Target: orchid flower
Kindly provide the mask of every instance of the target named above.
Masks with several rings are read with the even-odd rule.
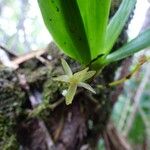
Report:
[[[66,75],[63,75],[53,78],[53,80],[68,83],[69,86],[67,92],[65,96],[66,101],[66,105],[67,105],[71,104],[75,95],[77,88],[78,87],[82,87],[92,92],[92,93],[96,93],[92,87],[87,83],[84,82],[89,79],[93,76],[95,75],[96,71],[89,71],[88,72],[89,68],[85,68],[85,69],[80,71],[73,74],[72,70],[71,69],[67,63],[63,58],[62,60],[62,64],[65,74]]]

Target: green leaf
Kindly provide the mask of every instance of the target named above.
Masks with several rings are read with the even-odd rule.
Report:
[[[135,53],[141,50],[150,46],[150,28],[148,29],[142,33],[137,37],[129,42],[119,49],[112,53],[107,56],[105,62],[106,64],[120,60],[134,54]]]
[[[72,76],[72,72],[71,69],[68,64],[64,59],[61,59],[61,61],[65,74],[69,76]]]
[[[131,12],[134,8],[137,0],[123,0],[118,10],[111,20],[107,28],[106,39],[105,46],[106,44],[106,52],[109,53],[117,39],[128,19],[131,13]]]
[[[38,0],[39,6],[41,10],[44,21],[49,31],[54,39],[54,40],[61,50],[63,50],[65,54],[77,60],[81,63],[85,64],[89,63],[91,59],[89,45],[88,47],[88,42],[86,36],[83,23],[80,14],[76,0]]]
[[[80,87],[82,87],[90,91],[95,94],[96,94],[95,90],[88,84],[83,82],[81,82],[77,85]]]
[[[75,95],[77,88],[77,84],[71,84],[69,87],[69,88],[65,97],[66,97],[66,105],[67,105],[71,104]]]
[[[80,10],[81,15],[83,19],[86,32],[86,36],[87,35],[90,48],[92,59],[96,58],[98,55],[103,54],[105,41],[106,28],[107,26],[109,13],[111,0],[77,0],[78,5]]]

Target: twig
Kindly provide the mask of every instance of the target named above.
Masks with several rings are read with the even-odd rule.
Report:
[[[33,51],[29,53],[28,53],[17,58],[12,61],[14,64],[18,65],[24,62],[33,58],[35,58],[42,55],[43,54],[48,50],[46,49],[42,49],[40,50]]]
[[[59,105],[65,101],[64,97],[61,98],[61,99],[56,102],[52,104],[49,104],[48,107],[49,108],[52,110],[53,110]]]
[[[15,57],[19,56],[14,52],[1,45],[0,44],[0,49],[4,50],[5,52]]]
[[[109,86],[115,86],[120,84],[123,83],[128,80],[134,75],[138,72],[139,72],[139,71],[144,63],[148,62],[150,59],[149,57],[143,56],[141,57],[140,58],[138,64],[136,64],[135,68],[129,73],[122,78],[118,80],[114,81],[110,83],[109,82]]]
[[[7,66],[14,69],[17,69],[20,64],[33,58],[39,59],[41,61],[46,64],[48,64],[48,60],[47,62],[46,60],[41,58],[40,56],[45,53],[48,49],[44,48],[46,49],[43,49],[32,51],[26,54],[20,56],[16,58],[12,61],[10,59],[8,55],[7,54],[7,53],[12,55],[16,57],[16,55],[12,53],[11,52],[11,51],[0,45],[0,50],[1,48],[0,55],[0,60],[4,66]]]

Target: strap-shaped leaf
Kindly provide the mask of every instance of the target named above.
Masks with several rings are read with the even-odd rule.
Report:
[[[127,57],[134,54],[135,53],[141,50],[150,46],[150,28],[148,29],[142,33],[137,37],[129,42],[119,49],[114,52],[110,54],[106,57],[106,63],[109,63],[117,61]]]
[[[78,7],[76,0],[38,0],[39,6],[41,10],[44,21],[48,29],[57,45],[64,51],[64,53],[77,60],[81,63],[87,64],[91,59],[88,43],[85,32],[84,27],[80,13]]]
[[[107,28],[106,39],[106,44],[105,42],[106,48],[106,53],[109,53],[117,39],[123,28],[125,24],[128,19],[131,12],[135,6],[137,0],[123,0],[118,10],[111,20],[110,21],[110,22]]]
[[[111,0],[77,0],[78,5],[80,10],[81,15],[83,19],[86,32],[86,36],[87,35],[90,48],[92,59],[96,58],[98,55],[103,54],[106,30],[106,26],[107,27],[109,13]]]

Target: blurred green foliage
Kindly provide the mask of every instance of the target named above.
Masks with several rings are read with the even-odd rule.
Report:
[[[114,121],[117,128],[122,134],[123,135],[129,140],[131,145],[133,145],[134,149],[138,148],[135,146],[139,145],[142,149],[142,145],[146,144],[145,143],[145,141],[148,148],[149,148],[150,143],[149,139],[150,133],[150,87],[150,82],[148,82],[144,85],[144,89],[142,90],[141,88],[141,94],[140,101],[137,108],[136,113],[135,113],[133,118],[131,117],[135,108],[136,103],[135,98],[136,93],[138,88],[140,88],[140,85],[142,81],[143,83],[143,78],[145,78],[145,74],[147,69],[149,69],[148,67],[149,63],[143,66],[141,70],[137,75],[133,76],[130,80],[125,83],[124,91],[122,95],[120,95],[119,99],[114,108],[112,115],[113,121]],[[128,125],[131,120],[132,124],[131,127]]]
[[[135,118],[134,122],[133,123],[133,127],[132,125],[131,131],[130,131],[128,136],[130,141],[135,144],[138,143],[138,144],[142,144],[144,140],[145,136],[145,126],[143,121],[139,113],[138,113]]]

